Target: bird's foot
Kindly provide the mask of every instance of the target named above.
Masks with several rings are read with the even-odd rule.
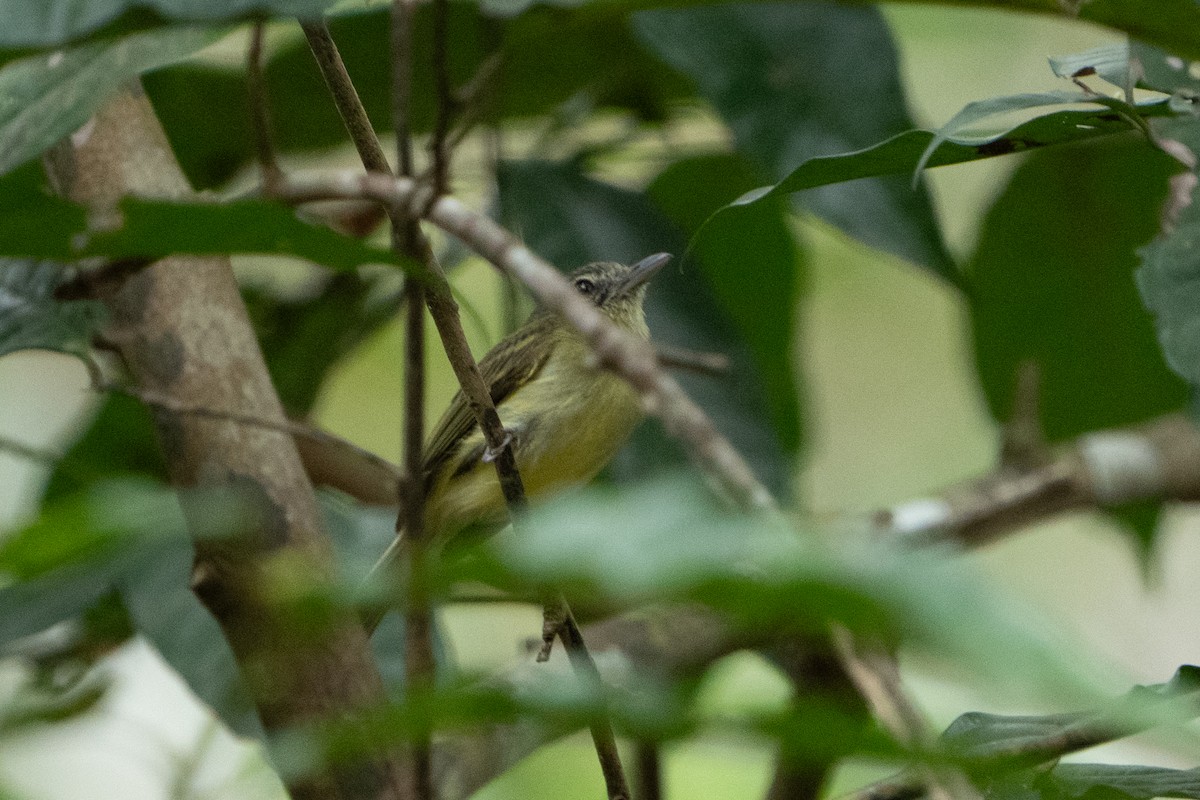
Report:
[[[481,459],[483,463],[493,463],[505,449],[514,443],[515,439],[514,432],[506,428],[504,438],[497,447],[488,447],[485,449]]]

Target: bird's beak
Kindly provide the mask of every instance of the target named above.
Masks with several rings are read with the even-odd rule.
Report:
[[[671,260],[672,256],[668,253],[658,253],[642,259],[631,266],[629,274],[617,293],[618,296],[625,296],[646,283],[664,266]]]

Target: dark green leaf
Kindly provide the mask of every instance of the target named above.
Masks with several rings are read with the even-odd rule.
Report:
[[[100,302],[87,300],[58,301],[53,293],[62,281],[64,267],[54,262],[21,261],[0,258],[0,356],[23,349],[41,349],[61,351],[85,358],[90,348],[92,334],[105,321],[105,308]]]
[[[180,29],[132,36],[112,42],[94,43],[66,51],[32,56],[0,67],[0,175],[40,154],[64,137],[81,128],[112,94],[142,73],[182,59],[215,40],[220,35],[208,30]],[[22,14],[9,14],[27,20],[33,8],[42,8],[42,1],[32,4],[18,0],[0,0],[7,5],[21,3]],[[0,24],[0,40],[12,31],[12,25]],[[6,10],[0,7],[0,21]]]
[[[753,169],[739,156],[715,155],[676,162],[657,177],[647,189],[647,194],[692,240],[686,259],[697,261],[713,291],[752,353],[770,405],[772,422],[783,446],[790,452],[798,452],[801,440],[800,413],[793,369],[796,307],[804,262],[786,221],[787,210],[782,203],[764,203],[737,210],[705,227],[704,221],[731,198],[758,183]]]
[[[1135,423],[1184,405],[1187,388],[1166,369],[1154,340],[1153,327],[1139,301],[1131,274],[1136,264],[1135,249],[1154,235],[1168,175],[1175,169],[1172,160],[1139,140],[1102,146],[1075,147],[1037,153],[1019,168],[987,216],[978,248],[970,264],[972,318],[979,375],[992,413],[1000,421],[1009,417],[1017,370],[1023,362],[1033,360],[1040,366],[1040,403],[1044,431],[1052,441],[1062,440],[1089,431]]]
[[[216,23],[274,15],[289,17],[317,17],[335,0],[89,0],[82,2],[75,0],[0,0],[0,49],[22,49],[60,46],[94,34],[114,35],[159,25],[174,23]]]
[[[677,228],[641,195],[587,178],[573,165],[528,161],[504,163],[499,173],[500,205],[503,218],[535,250],[565,270],[595,260],[632,261],[659,250],[682,254],[685,240]],[[716,425],[749,460],[759,477],[783,496],[791,486],[791,461],[771,423],[762,380],[747,347],[701,272],[669,265],[654,280],[647,297],[647,316],[656,341],[702,351],[724,353],[733,362],[729,374],[717,379],[680,373],[678,377],[691,396],[711,415]],[[686,462],[680,447],[655,425],[643,425],[614,463],[615,474],[630,477]]]
[[[808,3],[794,4],[729,5],[637,13],[634,18],[635,30],[670,64],[690,76],[733,130],[739,150],[757,162],[769,176],[780,179],[808,159],[864,148],[914,127],[907,114],[891,35],[877,9]],[[820,189],[799,199],[808,208],[864,242],[926,266],[955,283],[959,278],[942,242],[927,193],[898,177]]]
[[[1148,800],[1158,797],[1189,798],[1193,800],[1200,800],[1200,768],[1184,770],[1150,766],[1139,766],[1108,764],[1072,764],[1059,764],[1050,774],[1049,778],[1064,797],[1075,798],[1090,796],[1099,789],[1113,792],[1104,796],[1111,799]]]

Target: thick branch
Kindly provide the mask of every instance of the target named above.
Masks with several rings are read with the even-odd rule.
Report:
[[[918,541],[953,541],[973,548],[1015,529],[1066,510],[1085,508],[1107,508],[1138,500],[1157,498],[1190,501],[1200,499],[1200,430],[1183,415],[1169,415],[1137,427],[1086,434],[1060,448],[1045,464],[1001,466],[996,472],[930,497],[909,501],[876,514],[873,522],[880,531]]]
[[[264,568],[281,558],[304,568],[318,581],[332,576],[332,553],[321,531],[314,495],[289,434],[227,420],[154,407],[154,419],[174,485],[224,487],[253,502],[257,514],[234,539],[197,538],[195,590],[222,626],[255,697],[265,728],[274,731],[323,718],[338,717],[380,702],[385,696],[363,631],[351,613],[335,614],[320,635],[299,639],[286,611],[277,607],[263,591],[271,583]],[[286,424],[226,258],[174,257],[145,268],[101,296],[112,316],[105,338],[115,346],[141,391]],[[191,192],[145,96],[137,88],[120,94],[103,107],[86,129],[50,154],[49,170],[60,190],[99,213],[111,213],[120,197],[129,193],[166,197],[186,196]],[[296,798],[398,798],[398,764],[385,756],[344,770],[295,781],[289,788]],[[193,519],[194,528],[203,529],[203,520]]]

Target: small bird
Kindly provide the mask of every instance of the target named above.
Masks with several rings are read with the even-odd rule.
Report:
[[[560,315],[538,308],[520,328],[492,348],[478,365],[505,429],[512,438],[515,458],[528,497],[534,498],[589,481],[609,462],[644,414],[637,393],[622,378],[598,366],[587,342]],[[483,435],[461,391],[455,395],[425,447],[426,536],[435,542],[470,526],[496,527],[508,517],[506,507]],[[610,262],[591,263],[568,276],[574,288],[596,305],[612,323],[630,334],[649,339],[643,306],[648,280],[670,260],[669,254],[658,253],[629,266]]]
[[[522,326],[492,348],[478,364],[511,442],[527,496],[534,498],[589,481],[610,461],[644,414],[637,393],[622,378],[600,367],[583,337],[557,314],[538,308]],[[426,443],[423,462],[426,497],[425,536],[434,544],[443,545],[465,528],[495,529],[507,520],[507,509],[485,439],[461,391],[457,392]],[[648,282],[670,259],[670,254],[658,253],[629,266],[611,262],[590,263],[570,274],[569,279],[578,292],[592,301],[613,324],[637,337],[650,338],[643,307]],[[402,531],[371,574],[398,559],[404,537]]]

